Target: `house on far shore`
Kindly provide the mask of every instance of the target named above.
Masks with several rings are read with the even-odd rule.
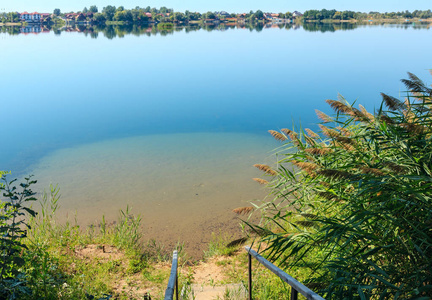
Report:
[[[27,23],[34,22],[40,22],[41,20],[41,14],[36,12],[31,13],[25,12],[21,13],[19,13],[19,17],[22,22],[29,22]]]
[[[303,14],[297,11],[294,11],[292,14],[293,17],[299,17],[303,16]]]

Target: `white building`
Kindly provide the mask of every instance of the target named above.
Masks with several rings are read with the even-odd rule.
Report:
[[[24,22],[40,22],[41,20],[41,14],[36,12],[31,13],[25,12],[24,12],[20,14],[20,20]]]

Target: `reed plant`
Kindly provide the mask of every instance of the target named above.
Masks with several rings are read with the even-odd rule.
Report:
[[[382,93],[382,106],[375,113],[370,113],[362,106],[351,105],[341,96],[336,100],[326,100],[335,111],[335,115],[330,116],[318,111],[318,116],[321,120],[319,133],[305,128],[293,130],[269,131],[273,136],[285,144],[278,151],[278,162],[276,167],[257,165],[266,175],[271,196],[255,206],[264,216],[259,224],[247,223],[258,235],[262,251],[265,255],[287,271],[305,268],[311,271],[305,283],[328,299],[429,299],[432,295],[432,109],[432,89],[416,76],[408,72],[409,78],[402,80],[407,89],[404,101]]]

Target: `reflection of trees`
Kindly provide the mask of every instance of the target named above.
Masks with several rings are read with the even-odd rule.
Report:
[[[188,33],[201,30],[209,31],[225,31],[229,29],[247,29],[245,30],[260,32],[265,29],[277,28],[289,30],[294,30],[300,28],[300,25],[288,23],[256,23],[246,22],[248,23],[228,24],[217,24],[209,23],[191,24],[184,26],[175,26],[171,28],[158,28],[154,26],[134,24],[124,25],[102,25],[100,24],[92,26],[78,25],[74,27],[62,27],[62,28],[46,26],[42,27],[44,32],[52,30],[56,35],[60,35],[62,31],[72,32],[73,31],[82,33],[95,39],[103,35],[107,39],[120,38],[131,34],[137,36],[145,35],[150,36],[156,35],[165,36],[171,35],[175,32],[184,32]],[[340,30],[353,30],[359,27],[370,26],[388,26],[403,29],[411,28],[418,29],[428,29],[431,24],[377,24],[359,25],[351,23],[324,23],[315,22],[301,24],[305,31],[334,32]],[[21,27],[15,26],[1,26],[0,32],[12,35],[20,34]]]
[[[310,31],[315,32],[313,31],[328,32],[334,32],[338,30],[352,30],[357,29],[358,25],[351,23],[305,23],[301,25],[303,27],[305,31]]]
[[[2,34],[3,33],[6,33],[10,35],[16,35],[20,34],[20,27],[14,26],[2,26],[1,28],[0,26]]]

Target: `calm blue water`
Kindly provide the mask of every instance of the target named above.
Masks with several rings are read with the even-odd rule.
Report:
[[[336,98],[339,93],[371,110],[380,105],[380,91],[396,96],[405,90],[400,81],[409,70],[428,82],[432,81],[427,69],[432,68],[432,31],[427,27],[361,26],[351,30],[338,30],[333,32],[308,31],[301,28],[265,28],[260,31],[243,29],[187,31],[183,29],[167,35],[126,35],[109,39],[101,33],[95,38],[76,32],[7,35],[0,34],[0,109],[2,145],[0,159],[0,169],[7,169],[18,175],[32,173],[40,181],[41,189],[50,183],[59,183],[65,200],[64,209],[78,212],[88,221],[103,213],[110,214],[129,203],[145,214],[152,203],[153,211],[162,204],[161,212],[183,211],[182,219],[199,226],[210,215],[226,215],[228,211],[266,193],[260,188],[243,180],[262,175],[250,165],[271,160],[270,151],[279,145],[268,136],[267,129],[292,128],[293,122],[313,128],[317,122],[314,109],[332,113],[323,100]],[[196,186],[209,187],[194,220],[188,213],[195,206]],[[185,161],[193,166],[189,175]],[[221,188],[223,183],[230,184],[230,188]],[[155,175],[154,169],[166,172]],[[225,221],[233,216],[217,219]],[[233,173],[233,167],[242,171]],[[165,191],[170,197],[161,197]]]

